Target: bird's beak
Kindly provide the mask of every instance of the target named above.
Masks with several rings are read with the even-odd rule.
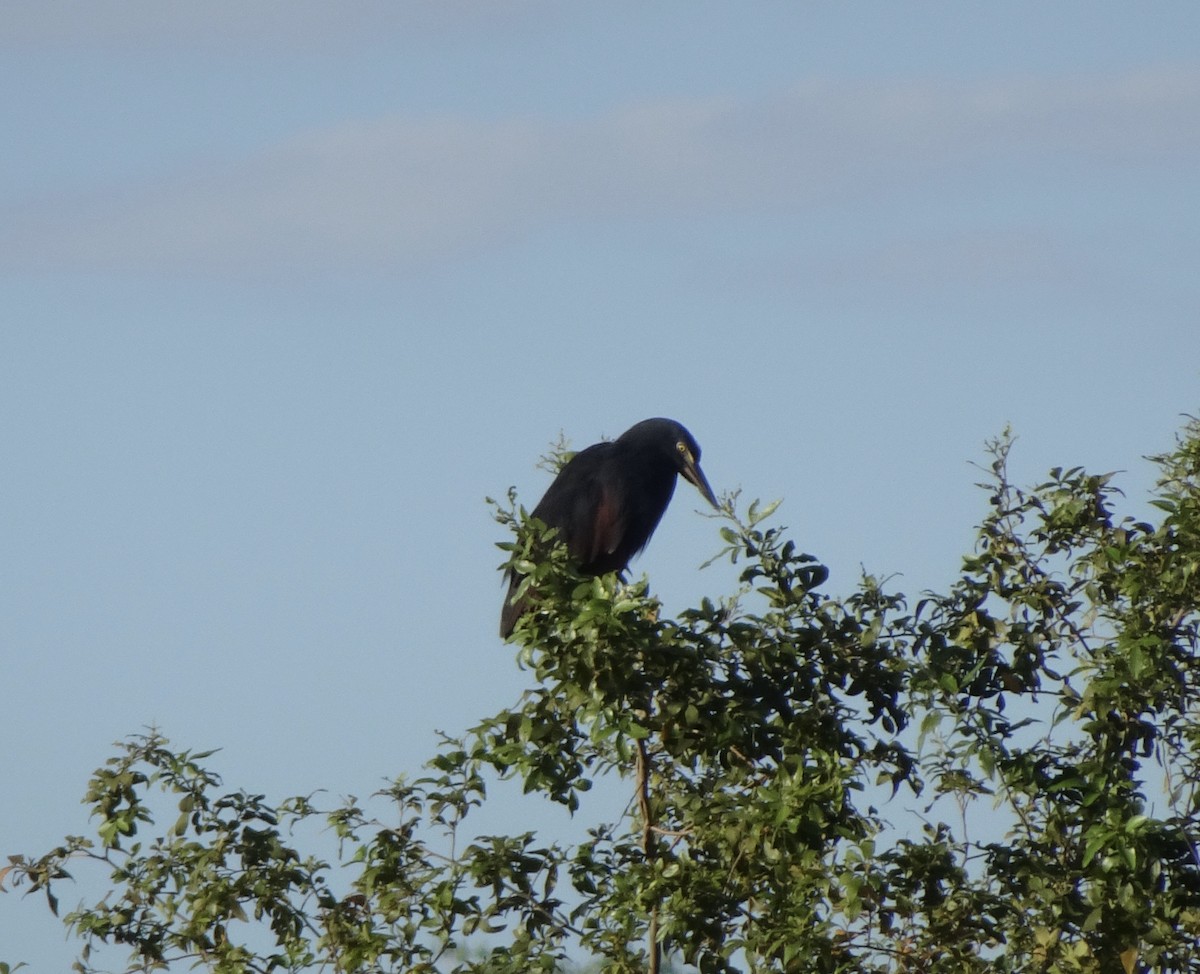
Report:
[[[689,455],[682,471],[682,476],[695,486],[714,508],[719,508],[718,502],[704,474],[699,466]]]

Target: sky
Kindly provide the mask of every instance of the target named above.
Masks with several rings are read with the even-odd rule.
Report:
[[[1119,472],[1131,512],[1146,515],[1149,463],[1200,404],[1200,192],[1200,7],[1193,3],[711,3],[399,2],[317,3],[8,0],[0,27],[0,431],[0,676],[7,730],[0,754],[0,855],[39,853],[89,826],[79,798],[115,742],[154,724],[180,748],[221,750],[209,763],[230,785],[280,798],[316,790],[364,796],[433,755],[437,729],[455,733],[514,703],[529,678],[497,636],[502,533],[485,501],[514,487],[531,507],[550,479],[535,463],[561,433],[577,449],[653,415],[677,418],[695,434],[713,488],[774,500],[792,538],[831,567],[830,592],[848,592],[863,568],[912,593],[951,580],[987,504],[975,484],[986,441],[1012,424],[1016,479],[1032,483],[1055,464]],[[730,570],[698,568],[721,544],[698,496],[684,483],[635,573],[646,572],[669,611],[733,590]],[[75,955],[42,900],[0,895],[0,959],[61,971]]]

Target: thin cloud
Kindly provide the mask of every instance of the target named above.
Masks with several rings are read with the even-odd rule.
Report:
[[[1200,70],[1176,70],[1104,79],[1031,79],[971,86],[925,83],[854,85],[815,81],[760,101],[713,100],[646,102],[585,119],[379,118],[304,134],[264,152],[198,172],[169,174],[151,185],[118,186],[84,199],[49,199],[10,209],[0,233],[0,266],[235,273],[292,268],[311,270],[402,269],[531,236],[562,221],[716,218],[751,210],[800,215],[811,205],[833,206],[953,181],[960,185],[1018,171],[1035,184],[1046,172],[1076,166],[1173,166],[1194,161],[1200,141],[1194,120],[1200,113]]]
[[[352,4],[329,3],[324,0],[289,0],[285,3],[249,3],[244,0],[209,0],[201,4],[163,2],[155,0],[6,0],[0,27],[0,50],[28,53],[31,49],[48,50],[72,49],[139,52],[171,50],[262,53],[263,38],[269,38],[273,50],[322,51],[385,36],[402,37],[414,35],[460,36],[464,30],[492,34],[498,30],[557,19],[556,5],[546,0],[525,0],[500,5],[491,0],[357,0]]]

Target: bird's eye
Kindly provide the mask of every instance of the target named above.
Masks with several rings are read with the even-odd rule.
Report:
[[[677,450],[682,454],[687,455],[688,449],[686,445],[682,440],[677,443]]]

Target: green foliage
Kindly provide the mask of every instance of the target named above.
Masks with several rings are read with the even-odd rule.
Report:
[[[667,619],[645,583],[579,576],[550,532],[509,503],[497,515],[514,533],[506,548],[531,605],[513,638],[532,685],[514,706],[443,742],[420,778],[400,778],[370,802],[322,809],[307,797],[272,805],[261,795],[225,791],[200,754],[175,751],[155,731],[130,740],[95,775],[86,794],[97,829],[39,857],[14,856],[0,878],[45,894],[52,910],[69,868],[95,863],[108,870],[108,892],[64,917],[82,946],[77,970],[92,971],[109,944],[128,950],[127,971],[196,966],[213,972],[326,971],[552,972],[583,956],[608,973],[656,971],[661,957],[706,972],[963,972],[1200,973],[1200,858],[1197,853],[1200,763],[1200,425],[1189,423],[1173,452],[1159,459],[1158,524],[1118,517],[1111,478],[1056,468],[1042,485],[1020,490],[1007,477],[1008,440],[993,442],[984,487],[991,503],[974,548],[950,588],[910,601],[868,575],[843,597],[824,592],[828,572],[769,522],[774,505],[737,515],[736,497],[726,500],[721,554],[741,567],[739,591]],[[630,811],[563,846],[533,835],[474,835],[469,815],[507,780],[575,813],[594,788],[628,788]],[[298,848],[315,825],[331,826],[338,848],[323,859]]]

